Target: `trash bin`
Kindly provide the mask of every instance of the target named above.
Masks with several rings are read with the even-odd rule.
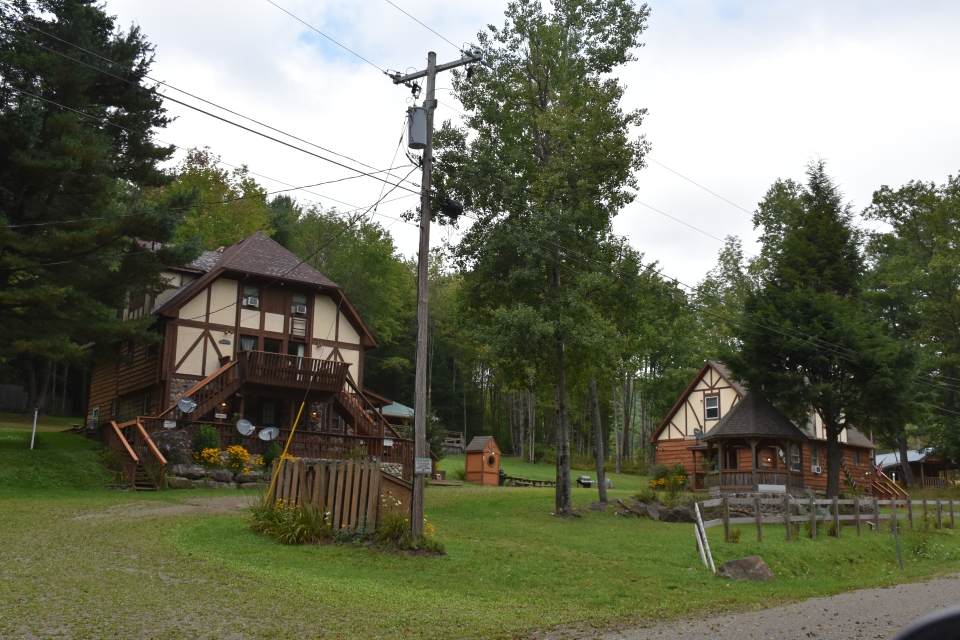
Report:
[[[498,482],[499,486],[504,486],[506,478],[506,475],[503,469],[499,470],[498,478]]]

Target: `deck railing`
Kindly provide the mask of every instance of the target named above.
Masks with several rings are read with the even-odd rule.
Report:
[[[739,469],[735,470],[728,470],[712,471],[707,474],[704,483],[706,488],[716,491],[758,491],[758,486],[754,485],[754,473],[756,473],[756,485],[777,485],[787,487],[788,483],[790,489],[800,490],[804,488],[803,474],[799,471],[788,474],[786,470],[753,469]]]
[[[241,378],[245,383],[280,386],[287,388],[331,392],[337,392],[343,389],[349,367],[349,363],[259,351],[244,351],[237,354]]]

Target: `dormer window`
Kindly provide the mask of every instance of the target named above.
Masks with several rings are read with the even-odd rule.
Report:
[[[260,304],[259,288],[254,286],[244,286],[243,289],[242,306],[250,308],[259,308]]]
[[[705,420],[714,420],[719,419],[720,415],[719,402],[719,396],[707,396],[705,399]]]

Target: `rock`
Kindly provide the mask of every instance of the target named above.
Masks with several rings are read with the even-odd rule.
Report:
[[[749,581],[767,581],[775,579],[773,573],[759,555],[746,558],[728,561],[721,565],[717,572],[717,576],[736,580]]]
[[[651,520],[660,521],[660,511],[663,507],[655,503],[645,504],[646,514]]]
[[[237,487],[231,482],[216,482],[216,488],[221,489],[233,489]]]
[[[606,489],[612,489],[615,487],[614,486],[611,479],[609,478],[605,478]]]
[[[246,482],[244,483],[240,483],[239,486],[240,489],[251,490],[266,490],[268,487],[267,483],[259,482]]]
[[[191,479],[200,479],[206,477],[206,472],[200,465],[186,464],[179,464],[173,466],[170,470],[170,475]]]
[[[660,514],[660,520],[665,522],[682,523],[696,523],[696,517],[691,507],[679,506],[675,508],[668,510],[665,515],[662,511]]]
[[[233,474],[227,470],[219,469],[214,469],[212,470],[207,470],[206,475],[219,483],[229,483],[233,481]]]
[[[202,479],[196,479],[191,481],[195,488],[216,488],[217,482],[210,478],[204,478]]]
[[[195,487],[192,480],[184,477],[168,476],[167,479],[167,486],[171,489],[191,489]]]
[[[238,483],[256,483],[264,480],[266,473],[253,471],[246,473],[240,473],[235,476],[234,481]]]

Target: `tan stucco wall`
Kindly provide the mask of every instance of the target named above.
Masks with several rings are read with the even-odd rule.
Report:
[[[278,333],[284,333],[285,327],[285,315],[280,314],[265,312],[264,323],[264,330],[266,331]]]
[[[330,297],[315,295],[313,325],[313,337],[318,339],[331,340],[336,340],[336,329],[335,325],[336,319],[337,307]]]
[[[340,312],[339,332],[338,341],[354,344],[360,344],[360,339],[359,334],[350,323],[344,314]]]
[[[260,330],[261,318],[260,319],[261,313],[259,310],[246,308],[242,308],[240,312],[240,327],[244,328],[248,328],[256,330]]]
[[[236,322],[237,281],[226,279],[218,279],[211,286],[211,296],[209,322],[216,324],[234,326]]]
[[[179,319],[187,319],[201,322],[205,321],[206,313],[207,293],[207,289],[203,288],[194,294],[190,300],[180,308],[178,315]]]
[[[203,330],[195,327],[179,326],[177,333],[177,341],[175,353],[176,362],[179,362],[195,342]],[[195,348],[181,365],[175,369],[175,373],[187,375],[203,375],[203,352],[202,343]]]

